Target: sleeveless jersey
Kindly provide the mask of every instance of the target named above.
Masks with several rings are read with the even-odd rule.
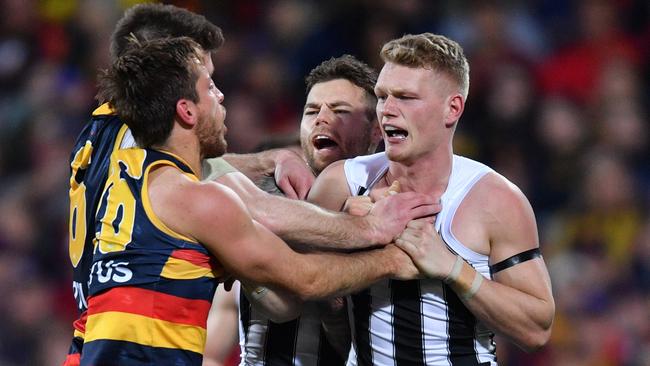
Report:
[[[172,154],[146,149],[131,148],[115,150],[111,156],[108,176],[97,213],[96,241],[90,274],[87,318],[81,365],[201,365],[205,342],[207,317],[221,268],[203,245],[172,230],[159,220],[152,210],[147,190],[148,175],[152,168],[164,165],[174,166],[193,179],[199,180],[186,164]]]
[[[348,366],[359,365],[388,365],[395,366],[406,365],[467,366],[471,365],[496,366],[496,346],[493,339],[494,335],[466,308],[454,291],[440,280],[427,279],[409,281],[383,280],[360,292],[350,296],[348,304],[353,336],[353,345],[348,360]],[[465,259],[471,266],[485,277],[490,279],[488,257],[471,250],[458,240],[451,231],[451,225],[457,208],[478,180],[492,170],[483,164],[454,154],[451,174],[447,189],[441,197],[442,210],[437,216],[435,227],[451,250]],[[388,169],[388,161],[384,152],[373,155],[347,160],[344,166],[347,182],[352,194],[366,194]]]
[[[275,323],[257,311],[248,300],[242,290],[239,295],[239,311],[240,315],[239,330],[240,335],[241,361],[240,366],[319,366],[336,366],[345,364],[345,359],[337,352],[328,339],[321,323],[322,311],[322,305],[317,302],[305,302],[299,318],[283,323]],[[273,194],[282,194],[277,187],[272,176],[262,180],[260,187]],[[331,329],[330,336],[335,338],[336,336]]]

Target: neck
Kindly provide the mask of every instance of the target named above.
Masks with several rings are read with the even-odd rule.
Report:
[[[390,161],[386,179],[389,186],[395,180],[399,181],[402,191],[413,191],[429,195],[436,198],[441,197],[447,187],[451,172],[453,156],[453,152],[451,147],[437,151],[433,151],[428,155],[420,157],[412,162],[402,162]]]
[[[165,143],[154,147],[156,149],[174,154],[183,160],[199,178],[202,178],[202,156],[201,156],[199,143],[194,134],[189,130],[177,129],[177,123],[173,129],[169,137]]]

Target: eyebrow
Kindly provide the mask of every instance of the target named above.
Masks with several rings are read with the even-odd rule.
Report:
[[[329,106],[327,107],[334,108],[341,106],[344,106],[351,107],[353,106],[349,103],[344,101],[336,101],[332,103],[324,103]],[[306,103],[304,107],[304,109],[311,108],[317,108],[321,105],[320,104],[314,103]]]
[[[384,87],[375,87],[374,90],[375,94],[377,94],[377,92],[381,91],[392,94],[412,94],[413,92],[400,87],[392,87],[388,88]]]

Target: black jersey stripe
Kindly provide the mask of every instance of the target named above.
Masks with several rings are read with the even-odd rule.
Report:
[[[240,318],[241,326],[243,330],[245,344],[248,343],[248,334],[250,325],[251,315],[251,306],[242,289],[240,291],[240,302],[239,300]]]
[[[327,338],[325,331],[322,325],[319,328],[319,345],[317,363],[318,366],[345,365],[345,360],[334,348],[330,343]]]
[[[371,306],[371,299],[370,290],[366,289],[351,296],[352,304],[352,309],[354,320],[354,331],[357,359],[357,366],[368,366],[372,365],[372,353],[370,341],[370,328]]]
[[[449,351],[449,360],[452,366],[482,366],[479,363],[477,353],[474,347],[475,334],[475,330],[477,322],[475,316],[467,309],[458,296],[448,285],[443,285],[443,289],[444,297],[448,306],[447,310],[448,322],[448,333],[449,339],[448,343]]]
[[[396,365],[399,366],[419,366],[424,365],[423,340],[420,280],[403,281],[391,280],[389,284],[391,291],[391,301],[393,305],[393,335]]]
[[[299,318],[283,323],[276,323],[268,320],[268,328],[265,344],[265,355],[264,359],[266,365],[292,366],[295,355],[295,348],[297,339],[297,335],[299,323]]]

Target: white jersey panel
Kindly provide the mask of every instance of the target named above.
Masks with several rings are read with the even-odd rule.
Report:
[[[495,348],[492,332],[485,328],[465,307],[455,293],[440,280],[398,281],[386,280],[373,285],[369,291],[350,296],[349,312],[354,335],[354,347],[348,358],[348,365],[384,365],[397,366],[401,364],[416,365],[496,365]],[[453,251],[457,253],[485,277],[490,278],[488,257],[472,251],[460,242],[452,233],[451,226],[457,208],[475,184],[492,169],[480,163],[454,154],[448,187],[441,198],[442,210],[436,219],[436,229]],[[343,166],[351,194],[366,194],[388,169],[388,161],[384,153],[347,160]]]

